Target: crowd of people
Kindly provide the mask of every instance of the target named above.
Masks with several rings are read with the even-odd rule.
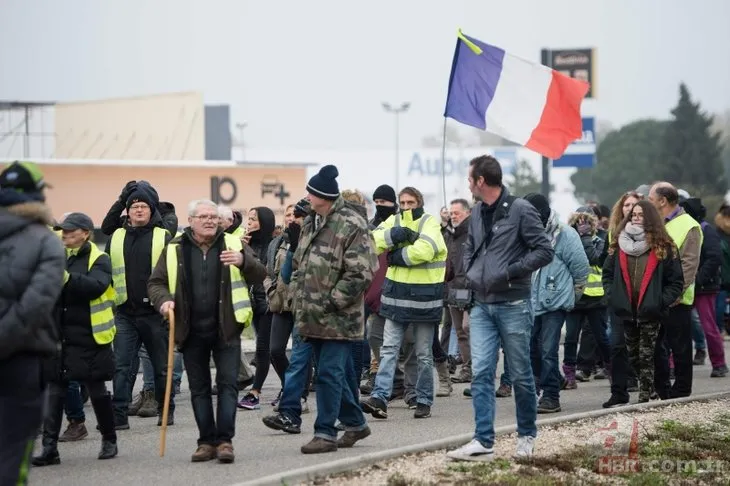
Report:
[[[473,200],[456,199],[437,216],[425,213],[423,194],[416,188],[381,185],[373,192],[374,217],[368,221],[365,196],[357,190],[339,190],[337,168],[327,164],[306,184],[307,197],[286,208],[283,226],[277,226],[273,210],[260,206],[243,213],[202,198],[189,202],[187,224],[180,226],[173,204],[163,201],[148,181],[127,182],[100,226],[109,239],[103,252],[93,241],[94,223],[84,212],[72,212],[55,222],[45,201],[46,183],[38,166],[27,162],[12,163],[0,175],[0,283],[0,463],[0,484],[25,484],[29,467],[61,464],[58,443],[86,438],[83,403],[90,399],[101,436],[100,460],[118,455],[118,432],[131,428],[128,416],[155,417],[161,427],[167,374],[174,373],[166,426],[175,425],[175,399],[185,370],[199,436],[191,461],[233,463],[237,411],[261,409],[263,384],[272,364],[281,387],[262,423],[270,428],[299,435],[310,392],[317,394],[314,437],[300,449],[307,455],[351,447],[371,434],[365,415],[387,420],[389,403],[402,399],[418,420],[431,417],[435,397],[450,397],[453,382],[470,384],[463,394],[473,399],[475,430],[473,441],[447,454],[452,460],[489,460],[493,457],[495,400],[514,395],[518,437],[516,457],[531,456],[537,435],[536,414],[561,412],[561,395],[592,379],[608,378],[610,393],[604,408],[629,404],[630,392],[638,392],[638,402],[690,396],[694,364],[702,364],[709,353],[713,377],[727,376],[722,333],[730,272],[730,205],[724,204],[710,225],[702,201],[663,181],[623,194],[611,209],[592,202],[578,208],[563,223],[542,194],[512,195],[504,185],[499,161],[486,155],[470,161],[468,183]],[[255,358],[250,364],[241,349],[241,332],[252,324],[255,334]],[[166,358],[170,338],[176,349],[173,369],[167,369]],[[144,382],[139,396],[132,393],[140,366]],[[41,453],[31,458],[37,434],[42,435]],[[169,335],[168,319],[175,313],[175,335]],[[558,352],[565,328],[562,370]],[[505,371],[496,376],[501,354]],[[64,414],[69,424],[62,434]]]

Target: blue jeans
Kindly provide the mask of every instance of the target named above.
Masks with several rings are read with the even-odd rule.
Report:
[[[308,342],[302,341],[299,336],[295,326],[292,332],[292,351],[288,367],[285,374],[284,385],[280,399],[278,411],[288,418],[294,423],[301,426],[301,399],[305,394],[308,387],[311,376],[311,361],[313,353],[312,345]]]
[[[417,361],[416,401],[420,404],[431,406],[433,402],[434,393],[432,348],[434,328],[434,323],[399,323],[386,319],[385,323],[383,344],[381,350],[381,361],[371,396],[379,399],[386,403],[391,395],[400,350],[408,325],[412,326],[414,336]]]
[[[698,312],[693,306],[691,313],[692,325],[692,337],[694,342],[694,346],[696,350],[706,350],[706,343],[704,331],[703,331]]]
[[[567,314],[566,321],[566,332],[564,346],[564,354],[563,363],[568,366],[576,366],[577,360],[578,344],[584,318],[587,320],[593,334],[600,359],[601,359],[605,368],[610,362],[610,349],[607,331],[606,312],[606,308],[597,308],[575,309]]]
[[[348,370],[354,373],[354,368],[352,364],[352,344],[348,341],[342,341],[311,339],[312,348],[318,364],[318,370],[316,386],[317,410],[317,416],[314,426],[314,436],[333,442],[337,440],[337,430],[334,425],[338,418],[348,431],[359,431],[368,427],[360,406],[347,382],[347,376]]]
[[[533,375],[539,379],[540,388],[544,391],[542,396],[559,402],[559,394],[561,378],[559,367],[559,345],[562,327],[567,313],[562,310],[557,310],[535,317],[531,341],[531,358]]]
[[[81,387],[79,383],[74,381],[70,381],[67,387],[65,403],[65,410],[66,416],[69,421],[73,420],[82,422],[85,421],[85,415],[83,406],[83,402],[81,394]]]
[[[137,358],[132,363],[130,370],[131,380],[134,385],[140,366],[142,367],[143,381],[143,391],[154,391],[154,373],[150,359],[146,349],[142,344]],[[182,377],[184,369],[182,355],[177,349],[174,351],[173,374],[173,385],[177,387],[181,386]]]
[[[505,361],[509,368],[514,391],[518,435],[536,437],[537,400],[534,379],[530,362],[530,343],[533,325],[531,301],[527,299],[505,303],[493,304],[476,303],[470,313],[470,344],[472,356],[472,381],[471,388],[476,428],[474,436],[484,447],[492,447],[494,443],[495,393],[494,379],[499,348],[501,338],[504,347]]]
[[[128,423],[127,411],[132,397],[133,383],[131,373],[131,367],[143,343],[147,349],[151,359],[154,376],[154,384],[155,396],[158,406],[158,414],[161,414],[164,401],[167,371],[166,363],[167,359],[168,333],[167,327],[163,324],[162,317],[156,314],[140,316],[131,316],[118,310],[115,316],[115,321],[117,332],[114,339],[113,346],[116,362],[116,368],[113,383],[113,404],[116,424]],[[174,397],[170,398],[169,413],[175,413]]]
[[[458,343],[458,337],[456,332],[456,328],[452,325],[449,336],[448,345],[448,356],[455,356],[459,354]]]

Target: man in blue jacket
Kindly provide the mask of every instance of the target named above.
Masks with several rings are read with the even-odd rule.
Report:
[[[515,397],[518,439],[516,457],[531,457],[537,432],[535,421],[537,410],[535,384],[530,362],[530,344],[533,321],[531,298],[531,277],[533,272],[552,261],[554,252],[536,209],[524,199],[513,198],[502,184],[502,168],[493,156],[484,155],[470,161],[469,183],[471,192],[481,200],[473,209],[464,251],[464,265],[468,282],[474,294],[474,305],[470,314],[470,332],[472,360],[472,393],[476,427],[473,441],[447,454],[450,458],[458,460],[489,460],[493,457],[495,402],[494,378],[500,339],[503,344],[506,363],[510,370]]]
[[[584,290],[590,269],[588,259],[583,249],[580,237],[574,229],[560,222],[556,213],[550,208],[548,200],[541,194],[532,193],[525,196],[525,200],[531,203],[538,211],[547,236],[555,252],[555,256],[549,264],[536,271],[533,275],[532,302],[535,318],[532,333],[531,356],[533,372],[542,391],[542,395],[538,403],[537,413],[553,413],[561,411],[559,396],[561,381],[559,369],[559,344],[563,325],[568,311],[572,310]]]

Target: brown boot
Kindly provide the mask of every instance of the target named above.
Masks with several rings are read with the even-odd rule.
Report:
[[[67,428],[58,440],[58,442],[69,442],[78,441],[82,440],[88,436],[88,432],[83,421],[70,420]]]
[[[333,441],[328,440],[318,437],[314,437],[309,443],[301,447],[301,452],[304,454],[313,454],[322,453],[333,452],[337,451],[338,447],[337,443]]]
[[[136,416],[144,402],[144,393],[140,391],[135,397],[128,407],[127,416]]]
[[[221,463],[229,464],[234,462],[235,456],[233,451],[233,447],[231,443],[220,443],[217,448],[217,453],[218,461]]]
[[[204,462],[212,460],[216,458],[217,454],[216,449],[214,446],[207,444],[200,444],[191,458],[191,462]]]
[[[349,448],[353,447],[356,442],[365,438],[371,435],[371,431],[369,427],[366,426],[366,428],[362,430],[358,431],[346,431],[341,438],[337,441],[337,448]]]
[[[158,408],[156,399],[154,391],[150,390],[151,391],[143,391],[143,402],[137,414],[140,417],[146,418],[153,417],[157,417],[158,413]]]

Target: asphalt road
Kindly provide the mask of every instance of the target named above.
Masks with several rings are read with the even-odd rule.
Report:
[[[30,484],[88,486],[145,485],[224,485],[242,482],[289,470],[367,453],[434,440],[440,438],[467,433],[473,430],[473,413],[471,401],[462,396],[463,385],[455,385],[455,393],[450,398],[437,398],[432,409],[432,418],[417,421],[402,401],[392,402],[389,408],[389,418],[384,421],[368,420],[373,434],[355,447],[327,454],[306,456],[300,453],[300,447],[311,439],[314,412],[305,415],[302,435],[289,435],[266,428],[261,421],[262,417],[273,412],[270,403],[278,391],[277,379],[272,367],[262,395],[267,400],[259,411],[239,411],[237,418],[237,435],[234,441],[236,463],[224,466],[215,462],[196,464],[190,463],[190,456],[196,448],[197,430],[193,417],[186,382],[183,378],[183,393],[179,397],[174,425],[168,429],[166,454],[164,458],[159,457],[159,429],[154,418],[130,418],[131,430],[118,432],[119,456],[113,460],[101,461],[96,459],[100,444],[92,408],[86,407],[88,437],[81,442],[59,444],[62,465],[31,469]],[[608,381],[594,381],[579,384],[579,389],[561,393],[562,412],[548,417],[570,414],[598,409],[609,396]],[[730,377],[722,379],[709,378],[711,369],[709,365],[695,368],[693,394],[702,394],[730,390]],[[497,399],[496,427],[514,424],[514,398]],[[726,353],[730,353],[730,342],[725,342]],[[637,394],[632,394],[632,403],[638,399]],[[310,400],[315,411],[313,396]]]

